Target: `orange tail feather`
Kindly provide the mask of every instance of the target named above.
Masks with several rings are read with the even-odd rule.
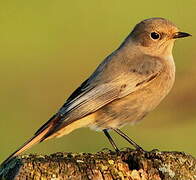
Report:
[[[4,161],[3,162],[1,165],[2,166],[12,159],[13,158],[20,154],[31,147],[32,146],[38,143],[43,140],[43,138],[48,131],[49,131],[51,127],[50,126],[48,127],[38,134],[37,134],[30,139],[26,142],[18,149],[13,153]]]

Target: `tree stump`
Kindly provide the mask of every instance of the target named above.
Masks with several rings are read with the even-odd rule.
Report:
[[[150,152],[143,152],[127,149],[118,153],[107,150],[93,154],[89,153],[63,153],[61,152],[49,155],[42,156],[40,155],[22,155],[12,160],[0,168],[0,179],[13,180],[24,180],[22,179],[31,180],[90,180],[88,179],[97,180],[167,180],[196,180],[196,159],[190,155],[180,152],[161,152],[157,150],[154,150]]]

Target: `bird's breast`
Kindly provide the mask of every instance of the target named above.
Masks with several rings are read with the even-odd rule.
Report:
[[[148,86],[144,87],[143,91],[144,96],[145,96],[143,100],[147,105],[146,109],[150,111],[154,109],[165,97],[170,91],[174,83],[175,79],[175,66],[174,61],[172,56],[170,57],[169,57],[165,60],[164,61],[164,65],[162,70],[156,78],[150,82]]]

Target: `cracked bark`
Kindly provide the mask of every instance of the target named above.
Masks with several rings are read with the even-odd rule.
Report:
[[[95,154],[85,153],[56,153],[48,156],[34,155],[25,155],[17,157],[4,166],[0,168],[0,179],[4,179],[8,180],[12,179],[17,180],[25,179],[29,180],[49,180],[47,179],[56,180],[64,180],[68,179],[75,180],[86,180],[90,179],[97,180],[111,180],[115,179],[119,180],[123,179],[132,180],[196,180],[196,159],[190,155],[180,152],[167,152],[153,151],[144,153],[128,149],[119,153],[108,151],[99,152]]]

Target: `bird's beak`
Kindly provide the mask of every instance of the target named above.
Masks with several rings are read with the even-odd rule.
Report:
[[[174,33],[173,37],[174,39],[178,38],[182,38],[190,36],[193,36],[191,34],[184,32],[176,32],[178,33]]]

